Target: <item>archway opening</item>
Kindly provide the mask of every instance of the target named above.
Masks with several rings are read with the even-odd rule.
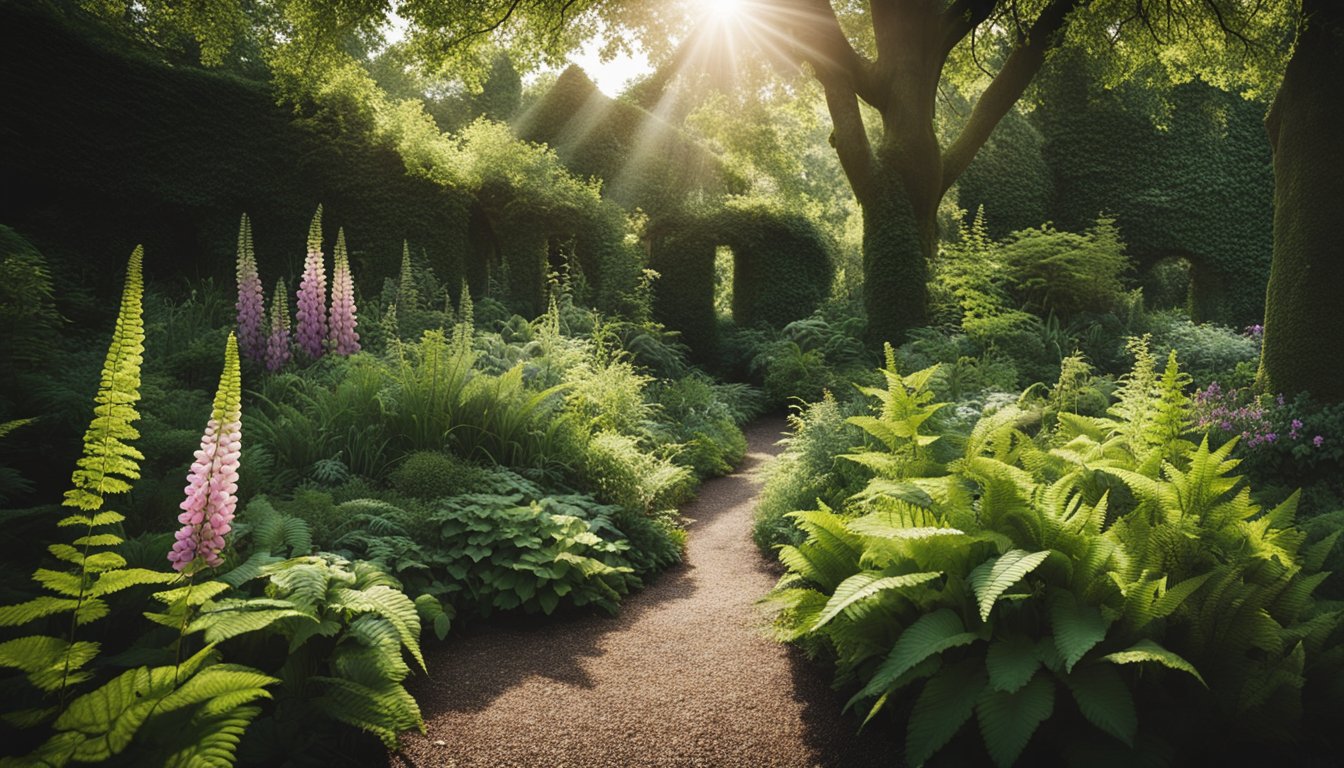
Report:
[[[1145,305],[1151,309],[1183,309],[1189,311],[1191,306],[1191,294],[1193,282],[1193,265],[1190,258],[1183,254],[1174,254],[1157,259],[1143,274],[1140,281],[1143,292]]]
[[[721,320],[731,320],[733,316],[734,282],[736,256],[730,247],[722,245],[716,247],[714,267],[714,306],[716,316]]]

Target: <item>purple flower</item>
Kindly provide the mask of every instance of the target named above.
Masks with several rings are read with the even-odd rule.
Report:
[[[275,372],[281,369],[291,360],[290,341],[290,324],[285,286],[282,279],[277,283],[271,309],[270,330],[266,348],[265,363],[268,371]]]
[[[220,555],[225,545],[224,537],[230,532],[237,500],[236,496],[241,444],[241,380],[236,337],[231,333],[227,342],[224,368],[216,395],[212,412],[188,475],[184,501],[179,505],[183,512],[177,517],[182,526],[167,557],[176,571],[194,570],[200,566],[217,567],[223,563]]]
[[[1317,434],[1312,441],[1314,447],[1318,448],[1322,447],[1324,440],[1323,436]]]
[[[264,297],[253,249],[251,226],[247,214],[242,215],[239,234],[236,273],[238,294],[236,304],[238,341],[241,353],[247,358],[260,363],[266,353],[263,333],[264,313]]]
[[[321,251],[321,221],[322,209],[320,204],[311,224],[304,270],[297,294],[297,319],[296,340],[300,348],[312,359],[320,358],[324,352],[324,343],[327,336],[327,293],[326,276],[323,255]]]
[[[335,353],[344,356],[352,355],[360,350],[359,335],[356,330],[357,318],[352,279],[342,228],[338,233],[334,254],[335,262],[332,285],[332,292],[330,312],[329,335]]]

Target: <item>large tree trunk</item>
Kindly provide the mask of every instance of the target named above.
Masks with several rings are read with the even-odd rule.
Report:
[[[929,265],[937,245],[936,211],[942,195],[941,152],[928,120],[916,131],[905,131],[903,141],[895,125],[889,125],[877,155],[871,189],[859,199],[863,214],[864,299],[868,317],[868,340],[876,346],[886,341],[899,346],[908,331],[927,324]]]
[[[1344,81],[1344,8],[1334,0],[1303,0],[1304,26],[1267,120],[1273,156],[1275,182],[1273,256],[1266,300],[1265,332],[1261,368],[1261,381],[1271,390],[1293,394],[1305,391],[1328,402],[1344,402],[1344,366],[1340,365],[1344,347],[1344,314],[1339,306],[1344,293],[1344,230],[1339,221],[1344,199]]]

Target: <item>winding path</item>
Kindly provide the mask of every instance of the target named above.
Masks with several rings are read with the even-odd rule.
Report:
[[[403,753],[391,757],[393,766],[589,768],[593,767],[678,766],[785,768],[894,766],[899,749],[876,734],[855,735],[857,720],[838,715],[842,702],[829,688],[826,671],[766,637],[757,601],[777,580],[751,541],[752,512],[760,490],[759,470],[786,426],[782,418],[769,418],[748,425],[749,456],[735,474],[705,482],[697,499],[682,511],[691,523],[686,562],[657,577],[647,588],[625,600],[617,617],[584,614],[529,627],[499,626],[481,628],[436,648],[427,659],[433,676],[419,678],[411,687],[422,708],[429,733],[406,737]]]

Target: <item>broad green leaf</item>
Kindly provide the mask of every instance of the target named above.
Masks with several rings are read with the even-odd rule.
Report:
[[[1164,648],[1153,641],[1144,639],[1136,643],[1128,649],[1103,656],[1102,658],[1115,664],[1154,662],[1175,670],[1186,672],[1196,678],[1199,682],[1207,687],[1206,683],[1195,667],[1179,655]]]
[[[1005,768],[1014,764],[1041,723],[1048,719],[1053,712],[1054,698],[1054,683],[1049,676],[1038,675],[1014,694],[986,689],[982,693],[976,706],[980,731],[989,755],[996,765]]]
[[[970,659],[947,667],[926,682],[916,702],[908,724],[906,743],[907,762],[912,765],[921,765],[951,740],[971,716],[986,682],[984,671],[978,659]]]
[[[1002,594],[1043,562],[1050,555],[1049,551],[1042,551],[1031,553],[1018,549],[1007,551],[1001,556],[984,562],[971,572],[969,580],[978,600],[980,618],[987,622],[992,608]]]
[[[942,572],[926,572],[883,577],[881,573],[865,571],[851,576],[838,586],[814,625],[813,630],[819,629],[850,605],[888,590],[896,590],[918,585],[939,578]]]
[[[1010,693],[1017,691],[1031,679],[1040,665],[1035,641],[1023,635],[1015,635],[1004,639],[991,642],[986,653],[985,666],[988,672],[990,688]]]
[[[950,609],[944,608],[920,617],[904,631],[866,686],[856,695],[856,699],[879,695],[905,673],[921,662],[950,648],[968,645],[979,639],[977,634],[966,631],[961,619]]]
[[[1050,604],[1050,612],[1056,646],[1064,660],[1066,671],[1070,671],[1087,652],[1104,638],[1110,623],[1096,607],[1081,603],[1071,593],[1063,592],[1055,595]]]
[[[1131,692],[1114,666],[1100,663],[1088,663],[1077,667],[1071,673],[1063,677],[1084,716],[1100,729],[1114,736],[1131,747],[1139,723]]]

